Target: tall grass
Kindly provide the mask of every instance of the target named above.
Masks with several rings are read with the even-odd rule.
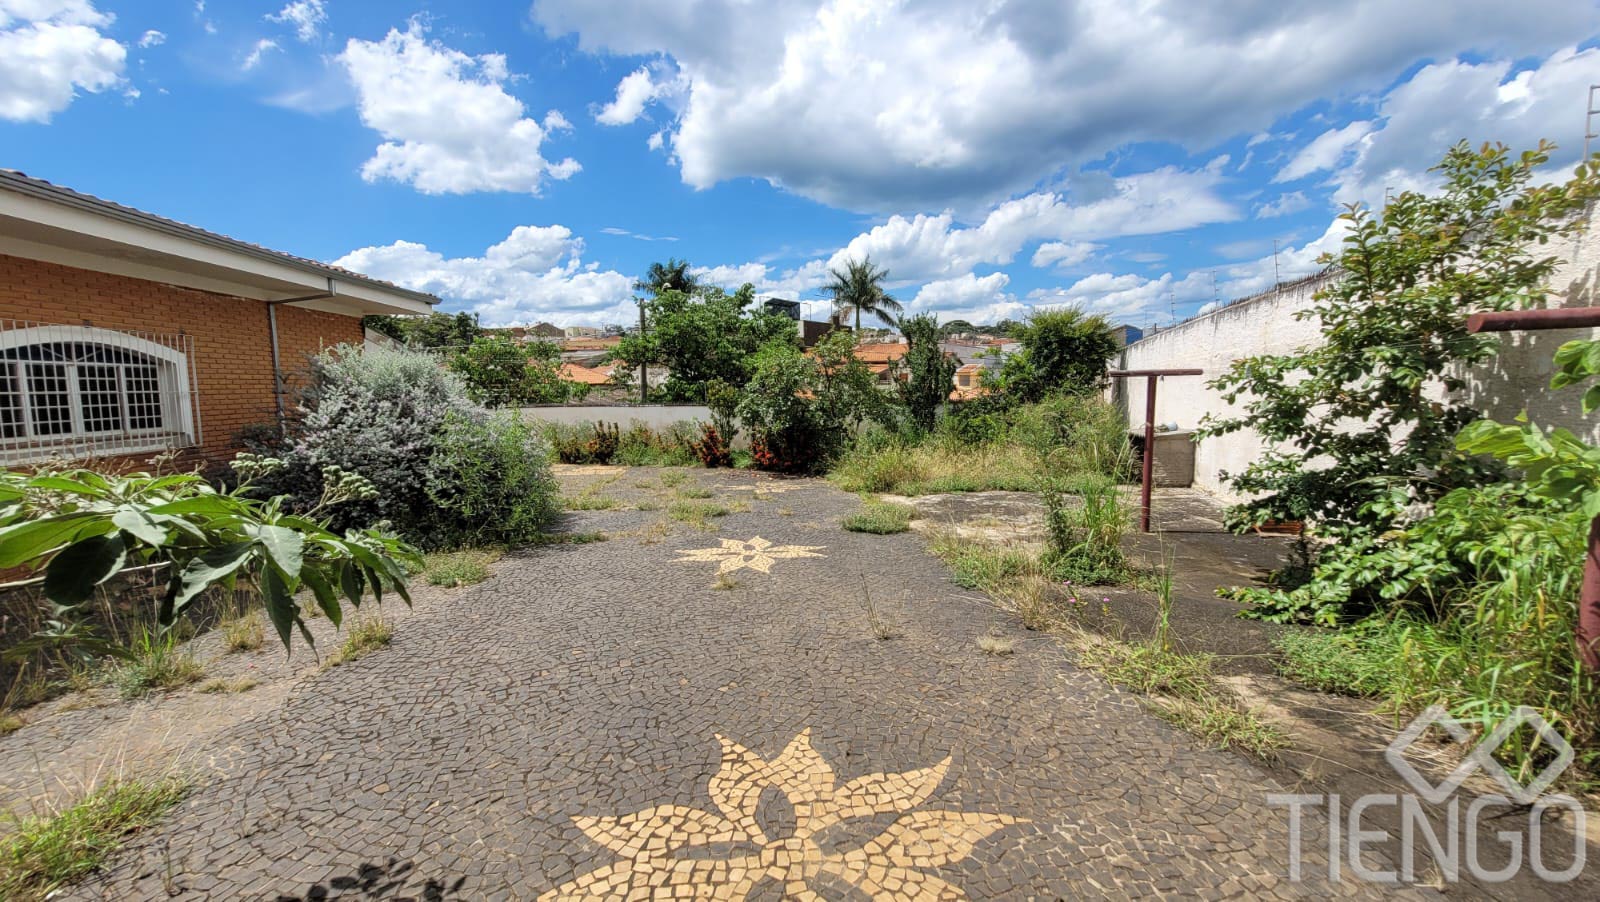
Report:
[[[951,413],[929,436],[899,436],[870,432],[835,464],[829,476],[846,491],[912,495],[984,491],[1033,491],[1045,476],[1075,485],[1125,474],[1128,456],[1126,435],[1121,414],[1098,397],[1062,395],[1000,411]]]
[[[151,780],[129,779],[102,784],[76,803],[52,813],[22,818],[0,842],[0,898],[15,900],[44,899],[99,867],[120,847],[125,837],[156,822],[191,790],[191,782],[178,776]]]
[[[1379,698],[1394,712],[1413,712],[1438,703],[1479,733],[1491,730],[1522,705],[1533,708],[1576,748],[1579,765],[1572,776],[1591,781],[1600,769],[1600,680],[1582,668],[1573,632],[1588,524],[1582,512],[1549,509],[1493,488],[1437,505],[1435,513],[1384,552],[1387,561],[1402,565],[1410,591],[1391,607],[1343,629],[1304,632],[1279,641],[1285,675],[1317,688]],[[1522,729],[1496,755],[1524,782],[1551,759],[1552,751]],[[1369,569],[1377,566],[1370,557],[1357,560]]]

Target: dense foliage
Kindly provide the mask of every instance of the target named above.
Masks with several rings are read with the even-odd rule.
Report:
[[[941,334],[936,317],[930,314],[920,314],[900,320],[900,329],[909,347],[904,361],[909,374],[906,380],[898,384],[900,399],[906,408],[909,419],[916,427],[925,432],[934,428],[938,412],[948,401],[957,364],[945,355],[939,344]]]
[[[818,472],[826,468],[848,445],[865,420],[894,423],[894,411],[865,365],[853,353],[853,335],[837,331],[824,338],[808,356],[786,342],[771,342],[754,357],[754,372],[737,406],[737,415],[751,435],[751,452],[758,467],[783,472]]]
[[[1467,314],[1524,307],[1540,302],[1560,258],[1542,253],[1544,244],[1581,226],[1577,213],[1600,193],[1600,165],[1586,164],[1567,183],[1539,184],[1535,172],[1548,161],[1548,145],[1515,157],[1498,145],[1474,151],[1463,143],[1450,150],[1438,168],[1444,189],[1435,195],[1404,191],[1378,213],[1354,205],[1340,217],[1348,228],[1340,255],[1324,259],[1340,272],[1303,316],[1320,322],[1322,343],[1290,354],[1244,358],[1211,384],[1241,412],[1203,423],[1202,439],[1252,428],[1274,446],[1241,472],[1226,476],[1233,490],[1254,499],[1234,510],[1233,522],[1245,526],[1273,519],[1306,521],[1325,532],[1381,532],[1392,520],[1386,499],[1395,481],[1405,481],[1416,500],[1425,501],[1492,476],[1479,458],[1456,449],[1455,434],[1477,414],[1461,394],[1464,368],[1494,356],[1497,338],[1465,332]]]
[[[460,349],[469,346],[483,331],[472,314],[462,312],[455,314],[434,313],[419,317],[407,317],[376,315],[364,317],[363,322],[364,327],[415,349]]]
[[[625,431],[616,423],[545,424],[544,431],[557,461],[570,464],[616,464],[630,466],[682,466],[694,463],[697,455],[695,445],[702,435],[701,428],[688,421],[681,421],[661,429],[654,429],[638,421],[633,421]]]
[[[1076,308],[1037,311],[1011,332],[1022,348],[1005,360],[995,384],[996,389],[1014,403],[1031,403],[1058,392],[1085,393],[1101,390],[1106,384],[1107,361],[1117,353],[1118,345],[1108,321],[1101,315],[1089,315]]]
[[[354,500],[334,511],[334,524],[341,528],[387,521],[409,540],[430,549],[476,543],[514,544],[529,540],[555,512],[556,487],[548,469],[548,451],[542,439],[512,411],[496,415],[473,402],[458,377],[441,369],[430,355],[407,351],[338,347],[315,357],[295,429],[276,455],[286,463],[284,470],[263,480],[261,489],[289,496],[291,506],[302,510],[319,498],[324,487],[323,470],[330,465],[366,478],[378,489],[372,497]]]
[[[518,342],[502,334],[484,334],[474,339],[469,346],[447,359],[449,369],[460,376],[474,400],[492,407],[502,407],[577,401],[587,394],[588,386],[563,380],[560,375],[560,348],[553,343],[544,341]]]
[[[56,608],[39,640],[94,654],[123,654],[118,645],[98,639],[87,625],[84,608],[95,590],[129,568],[164,565],[167,583],[155,619],[163,630],[170,629],[202,593],[217,585],[230,591],[240,580],[254,586],[265,601],[267,613],[286,649],[297,626],[308,643],[313,643],[294,593],[306,587],[314,604],[337,625],[342,617],[341,598],[356,606],[369,594],[380,601],[386,589],[406,598],[406,565],[418,561],[414,549],[375,527],[334,533],[323,518],[329,511],[376,494],[370,482],[330,466],[322,472],[323,492],[302,514],[290,513],[279,497],[261,501],[250,497],[247,483],[230,492],[218,491],[196,474],[116,476],[81,470],[0,473],[0,570],[22,567],[42,570],[44,595]],[[241,472],[260,476],[281,467],[281,462],[244,456],[237,465]]]
[[[692,291],[664,288],[643,301],[648,330],[625,337],[613,353],[628,373],[636,371],[641,367],[665,367],[669,376],[656,392],[660,401],[698,403],[706,401],[706,386],[715,380],[738,386],[748,380],[756,350],[775,341],[798,342],[794,320],[756,305],[753,286],[746,285],[730,296],[718,288],[694,287]]]

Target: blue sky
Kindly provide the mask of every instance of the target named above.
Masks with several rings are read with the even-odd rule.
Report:
[[[1317,255],[1338,245],[1333,219],[1341,202],[1381,202],[1385,191],[1429,186],[1428,168],[1455,139],[1561,143],[1552,171],[1577,160],[1588,84],[1600,82],[1600,10],[1594,0],[1524,0],[1510,17],[1500,2],[1453,0],[1453,15],[1403,0],[1152,0],[1142,9],[1110,0],[923,0],[543,0],[533,3],[170,0],[0,0],[0,165],[274,248],[334,262],[441,295],[444,310],[476,310],[486,324],[623,322],[629,318],[632,279],[654,259],[685,257],[730,288],[751,280],[765,293],[814,300],[829,266],[865,254],[890,270],[895,294],[913,310],[988,322],[1067,302],[1146,326],[1313,271]]]

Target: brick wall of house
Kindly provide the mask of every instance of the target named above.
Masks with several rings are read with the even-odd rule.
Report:
[[[273,423],[275,417],[267,305],[262,302],[8,256],[0,254],[0,319],[182,335],[191,337],[202,437],[201,445],[191,456],[212,464],[232,457],[238,432],[249,425]],[[325,347],[347,342],[359,344],[363,338],[360,318],[280,305],[278,312],[281,365],[288,376],[304,368],[307,357]]]

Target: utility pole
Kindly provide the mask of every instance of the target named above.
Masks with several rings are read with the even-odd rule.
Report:
[[[640,396],[641,405],[648,403],[648,366],[646,361],[641,359],[639,374],[641,383]],[[642,296],[638,298],[640,319],[640,331],[641,345],[646,335],[646,321],[645,300]]]
[[[1588,161],[1590,154],[1590,142],[1600,135],[1595,133],[1594,125],[1595,117],[1600,114],[1600,108],[1596,104],[1597,96],[1600,92],[1600,85],[1589,85],[1588,100],[1586,106],[1586,117],[1584,133],[1584,160]]]
[[[1281,278],[1279,264],[1279,250],[1280,242],[1278,238],[1273,239],[1274,250],[1273,255],[1274,273],[1275,292],[1281,284]]]

